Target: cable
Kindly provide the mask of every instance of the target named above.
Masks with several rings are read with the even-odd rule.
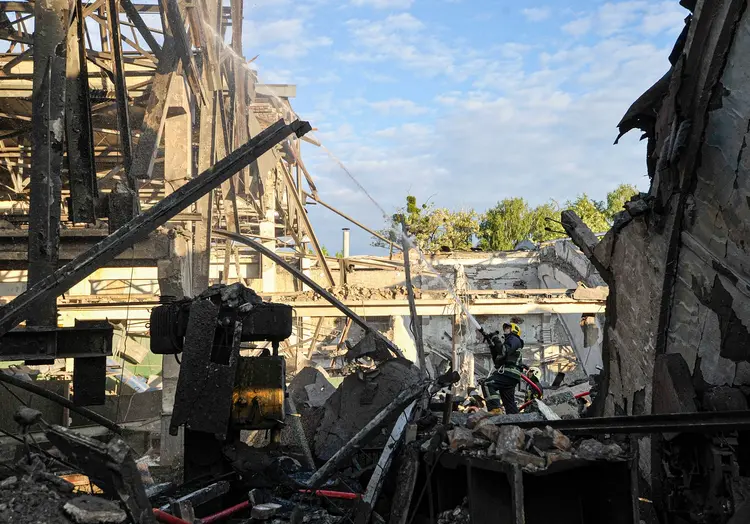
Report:
[[[3,382],[38,395],[65,407],[96,423],[109,429],[118,434],[122,434],[122,428],[112,421],[86,408],[78,406],[68,399],[45,389],[37,385],[0,372],[0,382]]]

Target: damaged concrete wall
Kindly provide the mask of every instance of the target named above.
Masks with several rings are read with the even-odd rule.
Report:
[[[718,386],[746,385],[750,380],[748,361],[750,357],[750,233],[750,161],[745,151],[750,130],[750,13],[741,1],[698,2],[694,16],[670,55],[671,73],[635,102],[620,124],[621,133],[638,126],[649,137],[647,163],[652,184],[649,193],[628,203],[613,229],[596,245],[570,216],[564,218],[566,230],[590,257],[610,286],[605,342],[606,378],[599,406],[603,414],[651,412],[651,383],[657,354],[681,354],[701,395]]]

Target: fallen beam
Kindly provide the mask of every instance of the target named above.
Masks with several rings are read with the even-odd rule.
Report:
[[[428,389],[430,382],[415,385],[403,391],[388,405],[379,412],[373,419],[351,438],[349,442],[338,450],[322,467],[311,476],[307,483],[309,488],[313,490],[317,489],[363,446],[367,444],[384,426],[398,414],[402,413],[406,407],[425,393]]]
[[[373,329],[366,321],[312,279],[291,265],[281,257],[261,244],[251,239],[241,235],[222,230],[213,230],[214,233],[230,239],[235,242],[243,244],[258,251],[284,268],[319,294],[337,309],[364,329],[366,333],[372,332],[376,336],[382,340],[392,352],[403,359],[403,354],[397,346],[377,330]]]
[[[416,403],[416,400],[412,402],[399,417],[391,432],[387,443],[381,455],[376,467],[375,471],[371,477],[364,496],[359,506],[355,520],[355,524],[368,524],[373,510],[379,495],[384,481],[399,445],[405,432]]]
[[[309,123],[302,121],[295,121],[287,125],[281,120],[252,139],[246,144],[223,159],[197,177],[191,180],[144,213],[140,214],[89,250],[32,286],[0,310],[0,337],[26,318],[30,311],[41,301],[59,296],[75,284],[146,236],[152,231],[178,214],[184,209],[218,186],[292,133],[300,137],[311,129]]]

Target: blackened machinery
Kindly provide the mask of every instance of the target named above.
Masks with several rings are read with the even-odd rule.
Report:
[[[217,464],[222,463],[222,446],[239,439],[242,430],[269,430],[271,445],[278,444],[285,415],[286,382],[284,357],[279,355],[279,343],[292,335],[292,306],[263,301],[253,290],[237,283],[230,285],[214,285],[197,297],[176,300],[172,297],[162,297],[162,305],[153,308],[150,319],[151,351],[156,354],[174,355],[181,363],[169,433],[177,436],[180,426],[184,426],[185,456],[185,480],[217,471]],[[241,356],[242,347],[257,347],[259,342],[271,342],[271,348],[261,350],[259,356]]]

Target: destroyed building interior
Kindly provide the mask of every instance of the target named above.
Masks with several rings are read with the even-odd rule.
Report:
[[[562,211],[557,225],[568,237],[505,251],[421,252],[405,227],[390,239],[325,201],[304,161],[303,149],[322,147],[311,124],[295,114],[296,85],[261,83],[243,52],[243,0],[91,0],[0,0],[0,385],[0,523],[375,523],[750,524],[750,153],[750,3],[746,0],[676,0],[689,14],[669,56],[670,70],[630,106],[619,124],[620,135],[641,132],[649,188],[627,201],[608,232],[593,232],[573,210]],[[487,378],[495,367],[487,333],[502,332],[505,323],[523,331],[523,373],[515,394],[521,413],[489,408]],[[327,256],[307,211],[312,206],[346,220],[340,256]],[[383,256],[351,254],[351,234],[379,237],[389,248]]]

